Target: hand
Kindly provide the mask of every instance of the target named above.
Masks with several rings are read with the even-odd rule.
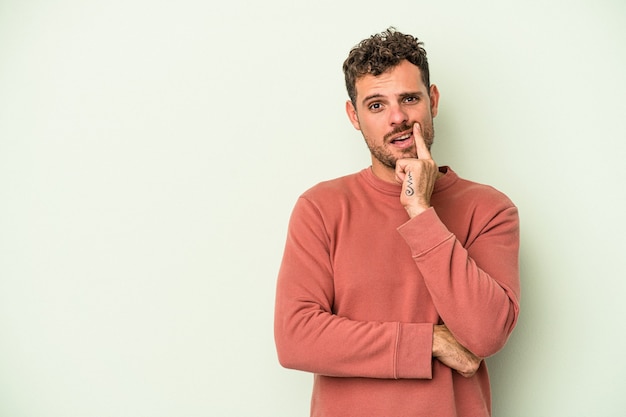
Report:
[[[433,338],[433,356],[445,365],[455,370],[465,377],[472,377],[477,371],[483,359],[478,357],[461,345],[454,337],[445,325],[434,325]]]
[[[430,153],[422,135],[420,125],[416,122],[413,126],[413,135],[417,153],[417,158],[413,158],[399,159],[396,164],[396,180],[402,184],[401,203],[405,208],[411,219],[426,210],[430,207],[430,201],[435,182],[439,175],[438,168]]]

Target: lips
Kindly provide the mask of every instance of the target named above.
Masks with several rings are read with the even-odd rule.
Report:
[[[397,147],[402,148],[407,148],[411,146],[412,146],[413,142],[412,137],[413,139],[412,131],[408,131],[398,135],[392,138],[389,142],[391,144]]]
[[[411,132],[407,132],[403,134],[392,139],[391,141],[392,143],[399,142],[409,139],[411,136]]]

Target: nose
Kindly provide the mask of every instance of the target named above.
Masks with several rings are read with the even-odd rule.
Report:
[[[391,125],[400,125],[406,123],[408,120],[408,115],[403,107],[399,105],[393,105],[390,109],[390,121]]]

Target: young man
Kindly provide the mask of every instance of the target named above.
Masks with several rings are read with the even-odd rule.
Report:
[[[491,395],[485,359],[502,348],[514,328],[519,312],[520,288],[518,266],[519,236],[517,208],[506,196],[492,188],[459,178],[449,167],[437,167],[429,152],[434,138],[433,119],[437,114],[439,95],[436,85],[430,85],[426,53],[418,39],[390,29],[365,40],[352,49],[343,66],[349,98],[345,108],[353,127],[360,130],[372,155],[372,166],[354,174],[319,184],[306,192],[296,202],[290,221],[285,251],[277,283],[275,319],[275,338],[280,364],[315,374],[310,416],[338,417],[491,416]]]

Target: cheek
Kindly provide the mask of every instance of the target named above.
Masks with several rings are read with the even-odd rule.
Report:
[[[363,133],[368,135],[370,137],[375,137],[380,134],[381,129],[378,125],[375,120],[371,120],[367,118],[363,118],[361,119],[360,120],[360,129]]]
[[[369,128],[367,124],[361,123],[360,124],[360,129],[359,129],[361,134],[368,144],[370,144],[372,140],[372,135]]]

